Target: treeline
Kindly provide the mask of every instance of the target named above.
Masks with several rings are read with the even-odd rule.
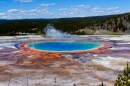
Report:
[[[26,33],[24,34],[31,33],[29,34],[33,33],[38,34],[38,32],[43,32],[43,27],[47,26],[45,25],[49,23],[46,19],[46,21],[41,20],[43,21],[37,20],[7,20],[7,22],[4,22],[0,23],[0,34],[1,36],[5,35],[9,35],[9,36],[11,35],[15,36],[13,35],[18,35],[22,33]]]
[[[71,18],[67,18],[51,19],[30,19],[14,20],[0,20],[0,36],[8,35],[9,36],[15,35],[28,34],[42,34],[44,33],[43,30],[49,22],[50,23],[54,25],[54,27],[55,27],[60,30],[64,32],[70,33],[73,34],[86,34],[82,32],[76,32],[81,29],[89,26],[89,27],[95,26],[93,25],[101,25],[105,22],[112,19],[117,19],[117,18],[122,16],[126,14],[120,14],[118,15],[112,15],[102,16],[86,17],[81,17]],[[95,28],[94,27],[90,29],[96,30],[95,29]],[[107,27],[103,29],[108,29]],[[130,21],[130,17],[129,15],[129,19]],[[121,27],[122,27],[121,23],[120,26]],[[116,31],[116,30],[112,30],[115,31]],[[114,28],[116,29],[116,27]]]

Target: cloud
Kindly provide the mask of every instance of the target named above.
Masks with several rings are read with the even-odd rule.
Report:
[[[34,0],[14,0],[15,2],[19,2],[17,1],[22,2],[32,2]]]
[[[2,16],[6,15],[6,13],[0,13],[0,16]]]
[[[15,9],[11,9],[7,11],[8,13],[17,12],[19,10]]]
[[[95,7],[90,10],[93,12],[104,12],[105,11],[104,8]]]
[[[30,10],[28,11],[30,12],[37,12],[37,9],[32,9]]]
[[[78,5],[76,6],[69,6],[72,8],[85,8],[83,9],[87,8],[90,8],[92,6],[88,5]]]
[[[114,12],[112,13],[116,12],[120,12],[119,7],[113,7],[105,8],[95,7],[91,9],[91,12],[98,13],[103,13],[108,14],[106,13],[111,13]]]
[[[43,4],[39,4],[39,6],[47,6],[45,7],[49,6],[52,6],[56,4],[54,3],[49,4],[41,3]]]
[[[90,5],[86,5],[80,4],[82,5],[71,6],[63,8],[61,8],[57,9],[61,12],[56,16],[60,16],[63,17],[61,16],[66,17],[80,17],[87,16],[89,11],[91,8],[91,6]]]
[[[96,7],[91,8],[90,12],[92,15],[93,16],[99,16],[106,15],[119,14],[127,12],[128,11],[124,11],[120,9],[121,8],[114,6],[116,7],[110,7],[106,8]]]
[[[71,10],[67,8],[60,8],[57,10],[62,10],[60,11],[64,10],[62,11],[67,10]]]
[[[71,6],[66,8],[61,8],[58,10],[69,10],[73,11],[74,10],[78,11],[90,9],[92,7],[89,5],[79,5],[75,6]]]
[[[120,8],[118,7],[109,7],[111,8],[107,8],[107,10],[116,10]]]
[[[8,12],[4,13],[0,13],[0,17],[2,18],[15,19],[29,18],[43,18],[44,17],[45,18],[52,17],[53,13],[52,12],[48,12],[50,11],[46,8],[42,8],[38,9],[40,8],[26,10],[24,9],[19,9],[13,8],[15,9],[10,9],[6,11]]]
[[[64,8],[60,8],[57,10],[83,10],[88,9],[92,6],[88,5],[78,5],[76,6],[72,6]]]

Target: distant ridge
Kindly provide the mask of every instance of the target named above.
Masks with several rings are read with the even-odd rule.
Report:
[[[105,15],[101,15],[93,16],[79,17],[70,17],[56,18],[30,18],[16,19],[0,19],[0,21],[3,20],[51,20],[64,19],[78,19],[91,18],[89,19],[93,18],[97,18],[95,17],[100,18],[101,18],[105,17],[103,18],[107,17],[120,15],[124,14],[128,14],[126,13],[121,13],[123,14],[119,14]],[[129,11],[128,13],[130,13]]]

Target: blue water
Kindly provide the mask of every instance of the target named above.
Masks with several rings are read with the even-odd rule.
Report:
[[[99,43],[95,43],[91,42],[93,43],[89,42],[39,42],[37,43],[33,43],[26,45],[29,47],[31,47],[38,50],[50,51],[55,52],[62,52],[75,51],[88,50],[99,47],[100,46],[102,45]]]

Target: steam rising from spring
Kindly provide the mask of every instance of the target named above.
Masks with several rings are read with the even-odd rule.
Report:
[[[49,24],[47,24],[47,25],[44,29],[44,31],[46,35],[46,37],[57,38],[63,38],[71,36],[70,35],[66,33],[61,32],[63,31],[56,30],[56,29],[53,25]]]
[[[44,28],[45,36],[48,38],[52,38],[50,39],[54,38],[56,40],[60,40],[64,39],[62,40],[73,41],[79,41],[83,40],[81,41],[85,40],[89,40],[85,37],[81,37],[76,35],[71,35],[64,32],[58,30],[51,24],[46,24],[48,25]]]

